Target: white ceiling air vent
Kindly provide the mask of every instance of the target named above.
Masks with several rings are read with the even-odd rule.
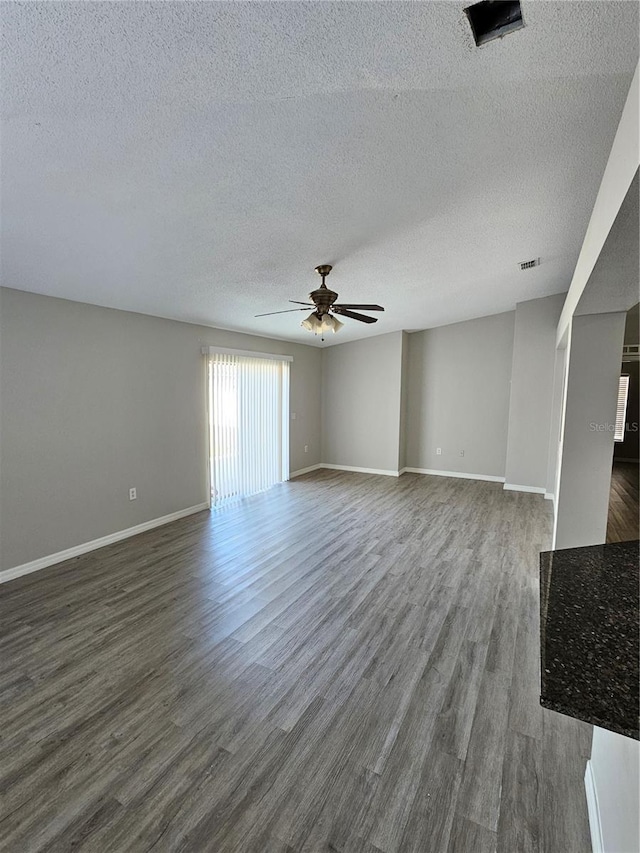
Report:
[[[530,260],[526,261],[519,264],[520,270],[526,270],[540,265],[540,258]]]

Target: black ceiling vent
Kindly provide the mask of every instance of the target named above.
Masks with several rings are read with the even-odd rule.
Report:
[[[521,8],[519,0],[482,0],[464,10],[469,20],[476,44],[480,46],[491,40],[501,37],[524,26]]]
[[[540,258],[537,258],[530,260],[519,263],[520,270],[524,270],[532,268],[540,265]]]

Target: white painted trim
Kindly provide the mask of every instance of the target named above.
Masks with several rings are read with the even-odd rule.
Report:
[[[547,490],[543,487],[537,487],[522,485],[514,484],[510,484],[505,482],[503,486],[504,490],[516,491],[528,493],[542,494],[545,495]]]
[[[466,479],[504,483],[505,478],[492,475],[488,475],[429,469],[406,467],[402,472],[416,473],[439,476]]]
[[[259,352],[255,352],[248,350],[243,350],[212,346],[203,346],[201,349],[202,354],[206,356],[217,354],[225,354],[281,361],[293,362],[293,356],[289,355],[268,353]]]
[[[377,475],[398,477],[405,473],[415,473],[447,477],[504,483],[504,477],[498,477],[493,475],[473,474],[461,472],[446,471],[408,467],[405,467],[397,471],[386,469],[377,469],[354,466],[341,465],[326,463],[317,463],[319,464],[290,473],[290,479],[320,469],[325,469],[361,473],[368,473]]]
[[[555,497],[554,493],[546,492],[545,490],[544,497],[547,500],[555,501]]]
[[[397,477],[399,476],[399,471],[395,471],[386,469],[377,469],[353,466],[338,465],[334,464],[322,463],[320,467],[327,469],[360,473],[364,473]]]
[[[409,467],[405,467],[396,472],[388,469],[377,469],[353,466],[341,465],[326,463],[320,463],[319,464],[290,473],[290,479],[319,469],[325,469],[361,473],[368,473],[377,475],[398,477],[405,473],[417,473],[422,474],[457,478],[504,483],[504,477],[499,477],[491,475],[473,474],[449,471],[443,471],[432,469],[426,469]]]
[[[585,786],[588,815],[593,853],[604,853],[604,846],[597,793],[591,760],[587,760],[584,780]]]
[[[294,478],[314,471],[320,469],[324,467],[321,462],[320,463],[301,469],[294,471],[289,474],[289,480]]]
[[[6,582],[19,577],[62,562],[128,538],[210,508],[209,502],[205,502],[140,524],[73,547],[0,572],[0,583]]]

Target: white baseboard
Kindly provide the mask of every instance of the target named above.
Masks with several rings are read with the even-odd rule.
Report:
[[[205,502],[140,524],[73,547],[0,572],[0,584],[25,575],[37,571],[117,542],[210,508],[209,502]]]
[[[543,487],[537,487],[507,483],[505,482],[503,486],[504,490],[516,491],[528,493],[542,494],[545,495],[547,490]]]
[[[492,475],[488,475],[450,471],[409,467],[405,467],[401,473],[407,472],[446,477],[504,483],[505,478]]]
[[[555,497],[554,493],[552,493],[545,491],[544,496],[545,499],[548,500],[555,501]]]
[[[405,473],[413,473],[485,481],[504,483],[504,477],[499,477],[491,475],[476,474],[409,467],[405,467],[397,471],[386,469],[378,469],[354,466],[341,465],[326,463],[320,463],[319,464],[290,473],[290,479],[316,470],[324,469],[398,477]]]
[[[320,469],[324,467],[322,463],[318,463],[311,466],[291,472],[290,472],[289,476],[289,480],[294,478]]]
[[[322,463],[319,467],[331,470],[347,471],[352,472],[374,474],[378,475],[398,477],[400,472],[396,470],[380,469],[367,468],[363,467],[341,465]]]
[[[603,841],[599,806],[596,787],[592,767],[592,762],[588,760],[586,766],[584,782],[585,786],[588,815],[593,853],[604,853],[604,845]]]
[[[359,473],[366,473],[387,476],[391,476],[398,477],[401,472],[384,469],[377,469],[353,466],[339,465],[327,463],[320,463],[290,473],[289,478],[290,479],[318,470],[322,469],[343,471]]]

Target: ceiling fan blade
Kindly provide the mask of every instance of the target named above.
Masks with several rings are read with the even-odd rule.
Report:
[[[282,311],[271,312],[263,313],[265,314],[254,315],[254,317],[258,317],[269,316],[276,314],[287,313],[299,311],[304,311],[308,310],[308,307],[306,308],[286,309]]]
[[[359,309],[371,311],[384,311],[385,309],[381,306],[374,304],[358,304],[336,303],[333,307],[337,307],[349,309]]]
[[[303,305],[307,306],[314,307],[314,303],[297,301],[295,300],[287,300],[291,303],[299,305]]]
[[[364,322],[369,324],[377,322],[377,318],[368,317],[368,316],[353,312],[344,308],[333,305],[332,310],[337,314],[351,318],[359,321]]]

